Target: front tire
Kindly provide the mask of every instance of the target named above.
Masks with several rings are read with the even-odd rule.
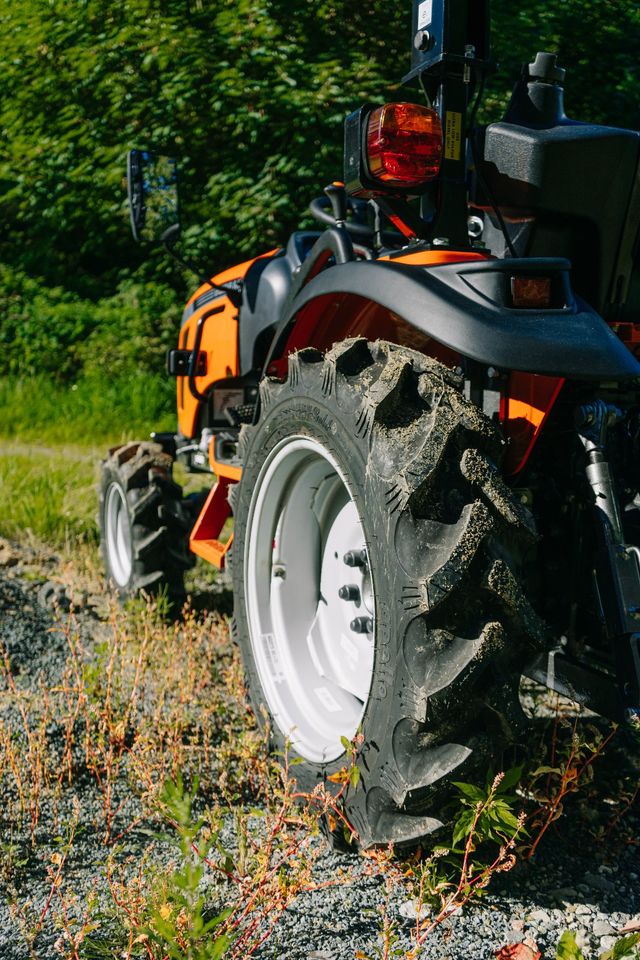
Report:
[[[443,826],[438,816],[452,776],[472,779],[477,769],[499,764],[502,748],[514,738],[522,720],[517,691],[523,662],[543,639],[543,626],[523,594],[517,574],[525,553],[535,539],[531,518],[501,480],[496,467],[503,446],[495,425],[461,395],[459,378],[439,363],[406,348],[356,339],[337,344],[325,357],[310,349],[291,356],[287,382],[263,381],[259,424],[242,429],[243,476],[232,498],[235,518],[233,579],[236,634],[243,654],[251,700],[259,719],[265,707],[275,749],[287,749],[299,761],[294,773],[302,790],[311,790],[347,764],[343,741],[362,731],[359,785],[346,791],[345,809],[362,845],[415,842]]]
[[[99,518],[101,549],[106,575],[123,599],[143,593],[154,595],[164,591],[172,607],[176,607],[185,601],[184,573],[195,561],[188,548],[188,537],[193,521],[182,497],[182,489],[172,478],[172,459],[157,442],[133,441],[112,450],[102,464],[99,499]]]

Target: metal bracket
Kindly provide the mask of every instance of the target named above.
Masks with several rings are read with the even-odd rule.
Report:
[[[579,408],[576,418],[578,432],[587,456],[586,476],[594,495],[594,505],[599,533],[595,570],[596,585],[603,612],[606,630],[615,660],[620,702],[623,711],[636,711],[640,705],[640,655],[637,642],[640,637],[640,550],[625,543],[617,495],[605,452],[608,428],[622,418],[622,412],[616,407],[601,400],[596,400]]]

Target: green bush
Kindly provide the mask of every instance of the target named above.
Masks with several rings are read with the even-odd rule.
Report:
[[[162,370],[165,347],[175,343],[182,301],[195,279],[181,271],[160,249],[141,249],[132,242],[127,221],[124,169],[126,151],[134,145],[172,152],[180,159],[185,252],[211,273],[283,242],[291,230],[305,221],[307,203],[342,171],[343,117],[365,101],[420,97],[419,89],[399,83],[410,64],[410,1],[320,0],[292,5],[290,0],[124,0],[116,5],[108,0],[15,0],[0,9],[0,131],[0,377],[46,377],[42,385],[29,384],[25,392],[41,396],[57,384],[78,384],[79,397],[56,394],[60,408],[75,411],[91,385],[102,393],[84,406],[104,418],[109,397],[115,424],[132,396],[148,397],[149,422],[170,395],[169,384],[152,386],[147,376]],[[521,63],[541,49],[556,50],[567,69],[567,106],[573,117],[634,127],[639,125],[640,85],[636,55],[640,40],[640,8],[634,0],[595,4],[582,0],[533,0],[526,6],[493,0],[494,55],[503,68],[489,82],[482,119],[499,117]],[[5,424],[15,423],[16,410],[0,412]]]
[[[167,285],[122,281],[114,295],[94,302],[60,287],[48,287],[45,282],[0,265],[0,375],[35,376],[45,375],[57,381],[68,383],[96,374],[114,377],[145,372],[161,372],[164,364],[164,351],[176,341],[181,310],[174,292]]]
[[[292,5],[290,0],[123,0],[116,4],[107,0],[15,0],[0,11],[0,62],[2,66],[0,173],[0,260],[94,299],[114,292],[123,277],[151,278],[183,288],[184,279],[160,250],[144,253],[132,243],[128,228],[123,178],[125,153],[132,145],[163,149],[180,157],[188,247],[204,264],[217,268],[282,241],[300,221],[310,198],[342,170],[342,127],[344,116],[363,102],[421,96],[416,88],[400,86],[411,60],[410,1],[320,0]],[[494,116],[508,96],[520,64],[541,49],[557,50],[567,69],[568,109],[577,118],[637,127],[640,92],[636,55],[640,38],[640,9],[634,0],[595,4],[586,0],[532,0],[526,5],[497,0],[492,4],[494,53],[502,68],[491,81],[486,116]]]

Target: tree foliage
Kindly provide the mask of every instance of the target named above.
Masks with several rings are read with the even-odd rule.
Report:
[[[407,0],[297,0],[20,0],[7,0],[0,12],[0,223],[0,260],[12,268],[2,282],[21,273],[90,300],[113,295],[123,281],[168,283],[182,295],[185,278],[160,250],[142,251],[129,238],[124,186],[124,159],[129,146],[150,147],[173,153],[180,159],[186,247],[205,268],[219,268],[281,242],[301,221],[309,200],[342,171],[342,119],[363,102],[419,95],[399,84],[409,65],[411,3]],[[557,50],[568,69],[567,102],[572,116],[633,127],[639,125],[640,83],[636,66],[640,37],[640,9],[635,0],[614,0],[605,4],[584,0],[533,0],[525,5],[493,0],[494,49],[503,69],[490,81],[484,116],[498,116],[522,61],[531,59],[538,49]],[[0,339],[9,340],[5,323]]]

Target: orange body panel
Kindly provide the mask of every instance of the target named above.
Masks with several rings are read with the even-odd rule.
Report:
[[[195,385],[202,394],[214,383],[225,378],[237,376],[239,372],[238,351],[238,310],[225,295],[202,306],[191,314],[181,329],[179,343],[181,349],[194,349],[198,320],[214,308],[222,308],[206,320],[203,330],[200,353],[206,355],[206,374],[195,378]],[[190,392],[187,377],[178,377],[177,382],[177,405],[179,429],[184,436],[193,437],[197,434],[200,403]],[[250,267],[260,258],[273,256],[277,249],[233,267],[212,278],[215,283],[221,284],[245,277]],[[200,297],[212,289],[205,283],[193,295],[187,303],[186,310]]]
[[[489,255],[475,251],[437,250],[439,249],[418,251],[397,256],[383,256],[378,259],[382,261],[388,261],[425,266],[434,266],[452,263],[469,262],[467,261],[493,259]]]
[[[519,472],[525,465],[546,420],[565,382],[562,378],[535,375],[521,372],[512,372],[509,377],[507,392],[501,405],[500,416],[504,432],[509,443],[504,463],[505,473],[512,475]]]
[[[212,443],[209,449],[210,466],[217,477],[217,482],[211,490],[190,535],[189,545],[192,552],[200,556],[220,569],[224,568],[226,556],[233,542],[233,533],[225,543],[219,540],[224,524],[231,514],[228,498],[228,489],[230,485],[239,481],[242,473],[241,467],[220,463],[215,460]]]

